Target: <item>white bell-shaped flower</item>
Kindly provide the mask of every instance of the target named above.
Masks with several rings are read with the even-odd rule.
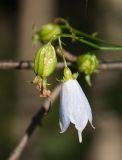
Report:
[[[92,126],[92,112],[88,101],[82,89],[77,80],[73,79],[70,78],[62,84],[62,87],[60,97],[60,119],[59,123],[60,123],[61,132],[59,133],[62,133],[66,131],[70,124],[70,122],[74,124],[76,129],[77,129],[78,133],[79,141],[81,144],[82,140],[82,132],[86,126],[88,122],[89,121]]]

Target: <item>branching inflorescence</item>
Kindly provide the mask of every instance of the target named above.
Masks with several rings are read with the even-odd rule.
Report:
[[[48,89],[48,85],[47,78],[48,76],[52,75],[56,67],[57,61],[56,51],[60,52],[64,64],[63,79],[58,81],[62,82],[61,96],[60,115],[60,123],[61,133],[65,131],[68,127],[70,123],[73,123],[78,131],[79,140],[81,143],[82,139],[81,134],[86,125],[88,121],[92,124],[92,114],[90,106],[88,101],[82,89],[78,83],[77,78],[80,73],[83,72],[85,76],[85,79],[88,85],[91,86],[91,75],[96,72],[98,68],[99,60],[95,54],[98,50],[107,51],[118,51],[122,50],[122,46],[106,42],[106,41],[99,39],[95,33],[90,35],[75,29],[65,19],[57,18],[54,23],[50,23],[43,26],[40,30],[36,31],[33,37],[34,42],[40,42],[42,45],[37,52],[35,57],[34,64],[34,71],[36,76],[32,82],[35,84],[40,93],[40,97],[50,97],[52,92]],[[81,44],[89,47],[89,50],[85,53],[84,53],[77,57],[75,55],[75,67],[77,72],[73,74],[69,67],[67,63],[68,63],[65,56],[64,51],[63,45],[66,38],[68,38],[72,41],[70,42],[76,44],[74,43],[80,42]],[[58,50],[54,49],[58,47]],[[71,103],[71,98],[73,100]]]
[[[82,142],[82,132],[86,126],[89,120],[92,127],[94,128],[92,121],[92,113],[90,105],[82,89],[77,80],[78,75],[84,72],[84,76],[88,85],[91,86],[91,78],[92,74],[96,72],[99,68],[100,61],[96,55],[97,51],[101,50],[102,51],[122,51],[122,46],[106,42],[106,41],[102,40],[94,33],[90,35],[86,33],[80,31],[72,27],[66,20],[61,18],[57,18],[54,23],[50,23],[43,26],[38,30],[34,30],[33,41],[35,43],[40,43],[41,47],[38,50],[35,56],[34,63],[34,67],[35,77],[32,82],[36,87],[39,92],[41,98],[46,96],[49,106],[49,99],[52,99],[54,92],[51,92],[48,86],[49,84],[47,80],[53,73],[57,66],[57,55],[62,56],[61,68],[63,68],[63,76],[61,80],[58,80],[58,82],[62,83],[61,90],[58,89],[58,93],[60,92],[60,118],[59,122],[61,130],[61,133],[65,132],[71,123],[73,123],[78,133],[79,142]],[[73,44],[79,42],[90,49],[85,53],[83,53],[79,56],[69,54],[63,49],[64,43],[64,39],[69,38]],[[27,139],[22,148],[18,148],[24,143],[20,142],[20,143],[15,150],[12,155],[9,159],[12,160],[18,159],[21,153],[25,146],[30,135],[26,131],[25,135]],[[46,110],[43,106],[41,110],[43,114],[36,114],[35,119],[38,118],[38,121],[34,121],[34,123],[30,124],[29,128],[33,128],[32,132],[36,127],[32,126],[38,126],[39,122],[39,115],[40,115],[40,122],[44,114],[50,108],[46,106]],[[77,73],[72,73],[70,66],[74,65]]]

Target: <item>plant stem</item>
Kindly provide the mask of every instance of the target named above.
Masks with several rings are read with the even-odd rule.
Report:
[[[112,44],[114,43],[107,42],[101,39],[96,37],[97,36],[93,36],[91,33],[91,35],[84,32],[82,32],[72,27],[67,20],[63,19],[65,20],[61,20],[64,22],[65,26],[65,28],[69,30],[69,31],[72,35],[79,36],[77,35],[84,37],[82,38],[86,38],[95,42],[100,43],[104,45],[106,45],[118,47],[122,48],[122,45]]]
[[[84,39],[80,37],[74,36],[76,35],[66,34],[62,34],[61,37],[66,38],[71,38],[76,40],[91,47],[98,50],[107,51],[122,51],[122,46],[102,46],[97,44]]]
[[[60,37],[58,37],[59,46],[61,50],[61,52],[63,59],[65,67],[67,67],[67,63],[65,58],[62,46]]]

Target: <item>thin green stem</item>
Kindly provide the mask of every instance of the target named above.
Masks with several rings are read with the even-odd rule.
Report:
[[[64,23],[64,28],[68,29],[69,31],[72,35],[72,36],[76,36],[76,37],[81,36],[79,38],[83,37],[82,40],[81,40],[80,41],[85,44],[90,46],[96,49],[103,50],[107,50],[114,51],[112,50],[117,51],[121,51],[122,49],[122,45],[119,45],[108,42],[105,41],[92,35],[90,35],[86,33],[80,31],[72,27],[67,20],[61,18],[60,20],[60,18],[58,19]],[[96,44],[99,43],[100,43],[100,45]],[[95,42],[90,42],[93,41]]]
[[[61,52],[63,59],[65,67],[67,67],[67,64],[64,54],[61,42],[61,38],[59,36],[58,38],[59,46],[61,50]]]
[[[97,38],[94,36],[88,34],[80,31],[73,28],[72,30],[76,36],[77,35],[82,36],[82,37],[87,38],[91,40],[95,41],[99,43],[102,43],[106,45],[111,45],[120,46],[109,42],[107,42],[99,38]]]
[[[91,47],[98,50],[107,51],[122,51],[122,46],[101,46],[97,44],[84,39],[80,37],[75,36],[77,35],[66,34],[62,34],[61,37],[67,38],[71,38],[78,41]]]

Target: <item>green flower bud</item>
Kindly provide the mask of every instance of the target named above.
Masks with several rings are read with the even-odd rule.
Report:
[[[92,55],[89,53],[86,54],[82,55],[78,57],[77,61],[77,65],[80,72],[83,72],[87,75],[89,75],[93,73],[93,71],[94,73],[97,67],[99,62],[97,58],[93,53]]]
[[[55,50],[53,46],[52,47],[51,43],[46,43],[48,44],[44,45],[37,51],[34,62],[34,71],[37,76],[44,77],[49,77],[47,76],[51,75],[55,68],[57,63],[57,60]]]
[[[64,79],[66,80],[73,79],[73,76],[71,70],[67,67],[65,67],[64,70]]]
[[[39,39],[45,42],[47,42],[51,40],[53,37],[54,39],[57,38],[57,35],[61,34],[62,31],[61,30],[60,26],[56,24],[50,23],[48,24],[47,24],[43,26],[42,27],[38,33]]]

